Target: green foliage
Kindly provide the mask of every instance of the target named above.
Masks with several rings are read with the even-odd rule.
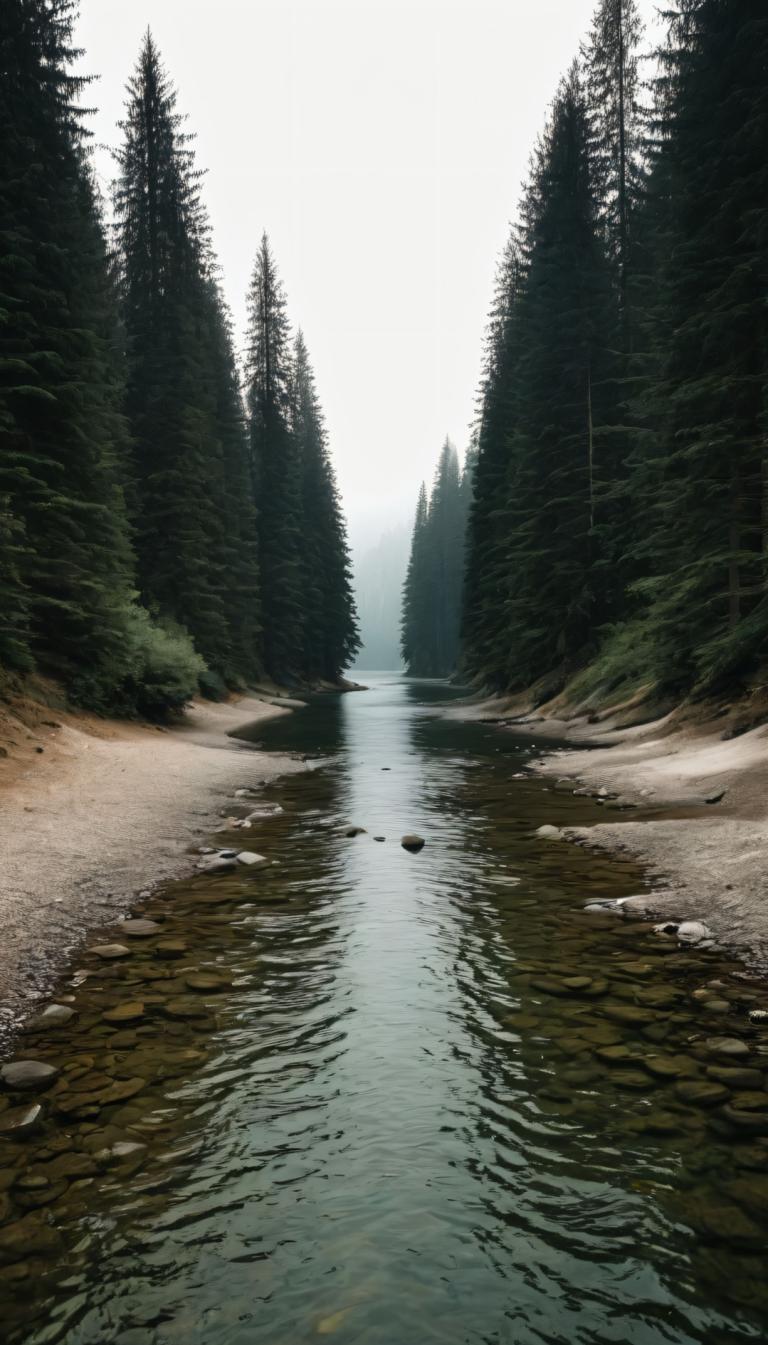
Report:
[[[83,668],[72,682],[73,699],[89,706],[130,716],[137,715],[154,720],[161,720],[181,710],[197,691],[199,682],[206,673],[205,663],[196,652],[188,633],[168,622],[153,621],[148,612],[134,603],[125,607],[121,613],[123,636],[118,655],[108,667],[103,660],[97,675]]]

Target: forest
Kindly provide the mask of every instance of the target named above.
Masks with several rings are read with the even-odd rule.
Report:
[[[535,688],[543,700],[572,681],[579,690],[655,687],[671,695],[709,695],[759,682],[765,659],[768,603],[768,12],[762,0],[679,0],[664,11],[665,36],[654,52],[642,54],[643,32],[634,0],[601,0],[581,51],[560,84],[531,160],[530,173],[498,272],[488,327],[475,433],[477,456],[467,534],[461,646],[453,663],[468,678],[495,689]],[[404,656],[411,672],[436,666],[414,650],[409,620],[428,506],[421,500],[405,602]]]
[[[334,683],[359,646],[346,532],[307,342],[289,323],[286,297],[268,239],[255,240],[246,352],[237,360],[191,135],[152,37],[148,31],[127,87],[111,203],[101,199],[90,159],[85,99],[90,81],[73,73],[76,0],[4,0],[0,49],[0,233],[0,673],[6,681],[36,672],[62,683],[72,702],[104,712],[161,716],[181,706],[198,690],[214,698],[267,677],[282,684]]]

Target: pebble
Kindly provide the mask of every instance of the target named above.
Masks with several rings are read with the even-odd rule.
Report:
[[[0,1113],[0,1134],[7,1134],[12,1138],[24,1136],[35,1129],[42,1119],[42,1108],[40,1104],[35,1103],[21,1107],[8,1109]]]
[[[58,1028],[67,1025],[75,1015],[75,1010],[66,1005],[55,1003],[50,1005],[38,1015],[31,1020],[27,1026],[31,1030]]]
[[[57,1078],[59,1071],[56,1066],[43,1062],[31,1060],[21,1060],[7,1063],[0,1068],[0,1080],[6,1088],[15,1091],[41,1091],[47,1089]]]
[[[750,1048],[746,1042],[737,1038],[717,1037],[706,1039],[703,1044],[705,1050],[710,1054],[735,1058],[749,1056]]]
[[[406,834],[401,839],[401,846],[407,851],[411,853],[417,853],[423,849],[426,842],[424,838],[416,834]]]
[[[139,1020],[144,1017],[144,1003],[139,1001],[126,1001],[107,1010],[101,1015],[105,1022],[123,1024]]]
[[[149,938],[160,932],[161,926],[154,920],[140,918],[126,921],[122,924],[121,929],[126,936],[133,938]]]
[[[185,940],[180,938],[162,939],[155,945],[154,952],[157,957],[164,960],[171,960],[183,957],[186,954],[188,946]]]
[[[682,1102],[693,1105],[706,1107],[715,1106],[731,1097],[729,1091],[723,1084],[710,1080],[680,1080],[675,1087],[675,1093]]]
[[[706,1069],[707,1076],[732,1088],[759,1088],[763,1080],[763,1076],[760,1070],[747,1067],[736,1067],[709,1065]]]
[[[103,960],[111,960],[120,959],[130,955],[131,950],[123,944],[117,943],[111,943],[93,946],[90,951]]]
[[[243,865],[250,866],[263,866],[269,863],[267,858],[254,852],[244,850],[237,854],[237,862]]]

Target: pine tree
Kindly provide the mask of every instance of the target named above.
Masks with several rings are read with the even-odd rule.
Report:
[[[86,161],[79,98],[86,81],[71,74],[74,0],[8,0],[3,9],[0,92],[1,304],[6,313],[0,332],[0,493],[4,499],[0,541],[3,553],[2,656],[18,666],[28,665],[30,650],[45,670],[63,678],[74,693],[96,705],[104,701],[124,665],[125,611],[130,601],[131,561],[118,467],[125,440],[120,369],[116,359],[114,302],[97,204]]]
[[[418,659],[424,632],[428,620],[429,598],[425,582],[426,561],[425,542],[428,514],[428,503],[426,485],[422,482],[419,493],[412,536],[410,554],[403,591],[401,630],[401,650],[404,663],[409,672],[418,667]]]
[[[352,586],[350,561],[345,526],[334,473],[329,454],[326,428],[304,337],[300,329],[295,338],[290,382],[291,428],[300,469],[301,489],[301,594],[303,611],[301,673],[304,679],[335,682],[352,661],[360,645]]]
[[[456,670],[459,652],[459,636],[464,570],[466,515],[466,500],[456,450],[447,438],[440,453],[429,503],[423,486],[418,501],[410,560],[403,596],[402,640],[403,658],[411,675],[430,677],[447,677]]]
[[[592,177],[587,105],[577,70],[573,69],[560,87],[547,129],[537,149],[518,236],[522,267],[519,297],[513,312],[515,360],[511,391],[507,393],[508,470],[505,485],[497,488],[495,505],[505,537],[501,597],[496,599],[497,622],[490,634],[492,667],[507,670],[497,678],[504,685],[524,685],[545,674],[561,675],[583,658],[595,640],[600,604],[594,529],[596,500],[594,449],[596,432],[603,422],[604,359],[608,305],[608,275],[600,239]],[[477,489],[481,487],[482,429]]]
[[[642,588],[652,600],[647,622],[653,643],[653,669],[665,685],[679,690],[695,685],[702,689],[753,669],[763,655],[768,628],[766,506],[766,384],[768,380],[765,295],[768,284],[768,169],[764,147],[768,140],[768,16],[759,0],[728,5],[719,0],[683,0],[670,15],[670,37],[657,96],[661,145],[654,176],[666,189],[658,204],[667,215],[657,231],[666,252],[660,267],[664,306],[664,351],[658,374],[647,390],[644,406],[655,435],[656,489],[646,551],[652,574]]]
[[[264,662],[267,672],[278,681],[289,682],[301,677],[304,642],[303,619],[306,609],[301,590],[301,477],[297,443],[291,429],[289,327],[283,286],[276,269],[268,238],[264,233],[257,254],[248,298],[247,403],[255,498],[259,512],[259,558],[262,592]]]
[[[594,426],[593,451],[595,623],[613,622],[627,610],[626,589],[633,575],[628,546],[629,535],[642,528],[642,518],[636,518],[635,499],[629,489],[627,463],[637,448],[638,426],[632,409],[645,373],[638,306],[644,297],[634,272],[642,263],[642,228],[638,237],[638,217],[645,187],[646,149],[644,135],[648,115],[641,102],[639,47],[644,29],[634,0],[599,0],[589,38],[582,51],[591,145],[591,172],[597,222],[603,238],[611,285],[605,347],[602,360],[602,422]]]
[[[494,299],[486,334],[486,348],[476,436],[477,447],[467,528],[466,567],[462,624],[463,664],[467,672],[497,687],[505,687],[508,675],[507,644],[501,637],[506,624],[508,523],[504,511],[510,467],[511,438],[516,415],[520,345],[519,304],[524,274],[522,257],[515,233],[510,239],[498,267]]]
[[[117,155],[120,172],[115,198],[122,303],[128,355],[127,410],[134,447],[134,467],[131,496],[141,595],[148,608],[188,629],[209,666],[229,681],[236,669],[254,671],[253,637],[245,637],[246,650],[236,651],[228,614],[233,585],[244,577],[238,566],[228,566],[233,531],[227,508],[229,500],[222,433],[231,437],[237,414],[225,320],[220,312],[207,220],[200,198],[200,178],[172,87],[149,32],[128,87],[123,145]],[[254,626],[257,621],[257,593],[249,587]],[[252,566],[246,582],[256,585]]]

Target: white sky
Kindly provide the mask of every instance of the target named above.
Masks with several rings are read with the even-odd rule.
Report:
[[[530,152],[554,91],[588,29],[596,0],[216,0],[82,0],[78,39],[87,52],[83,68],[101,77],[87,99],[100,107],[91,125],[99,142],[115,145],[124,85],[149,23],[196,137],[199,165],[209,170],[204,187],[228,298],[241,332],[246,289],[257,241],[266,227],[288,292],[291,318],[303,327],[314,363],[353,542],[365,546],[394,521],[411,516],[420,479],[430,477],[446,432],[463,450],[472,413],[496,258],[505,240]],[[108,156],[100,151],[97,165],[107,180],[113,175]],[[654,0],[639,0],[645,16],[654,14]]]

